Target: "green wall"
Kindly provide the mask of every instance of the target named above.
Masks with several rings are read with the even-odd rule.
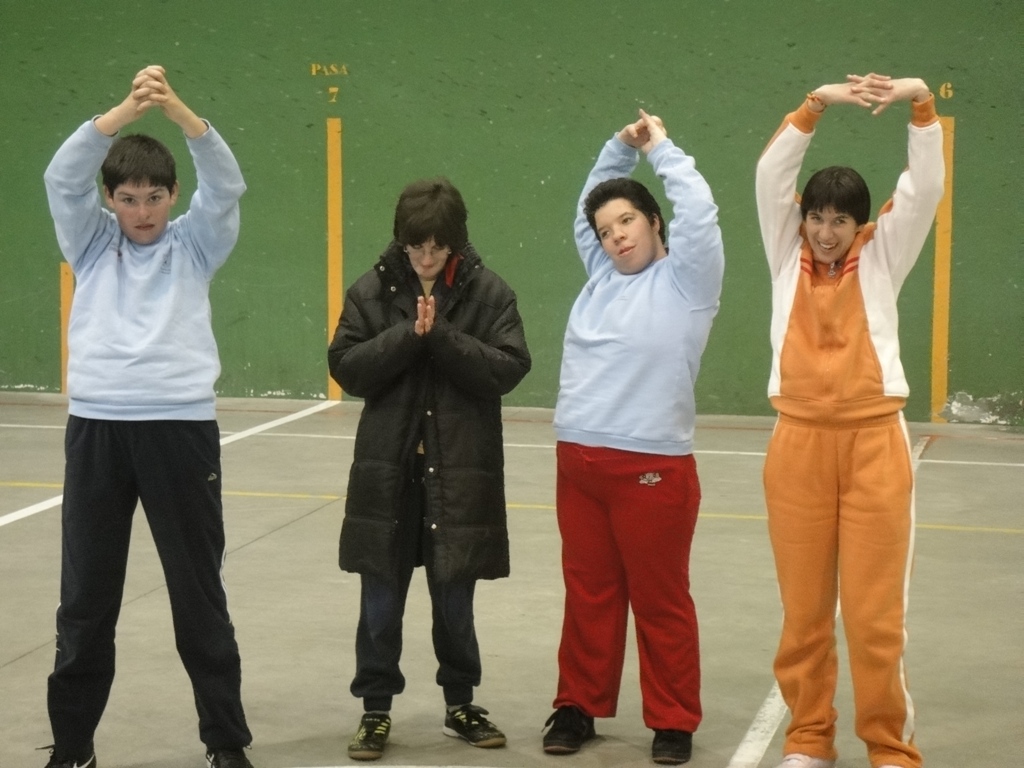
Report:
[[[1020,422],[1024,389],[1024,263],[1021,239],[1021,2],[866,1],[857,5],[811,0],[656,0],[634,5],[604,0],[325,0],[315,3],[227,0],[2,2],[0,13],[0,144],[4,161],[0,173],[0,389],[60,390],[58,253],[40,175],[56,147],[79,123],[123,99],[133,74],[147,63],[165,64],[171,84],[196,111],[212,121],[233,147],[248,181],[240,243],[213,285],[214,321],[224,367],[218,390],[225,396],[323,397],[326,390],[326,119],[343,120],[344,270],[348,282],[369,268],[388,239],[394,200],[406,181],[444,173],[462,189],[470,208],[470,236],[488,263],[518,290],[535,368],[506,402],[517,405],[553,406],[565,319],[584,278],[570,236],[577,192],[601,143],[643,107],[663,117],[673,138],[696,158],[720,205],[727,264],[722,303],[697,386],[700,411],[707,413],[766,414],[770,293],[753,204],[753,168],[760,151],[785,114],[814,86],[867,70],[924,77],[934,89],[951,84],[938,109],[956,120],[952,293],[949,351],[949,400],[960,391],[960,417]],[[836,107],[823,119],[805,168],[851,164],[864,174],[880,206],[905,162],[906,107],[900,105],[880,117]],[[901,297],[903,355],[913,392],[907,411],[911,420],[929,419],[933,246],[930,240]],[[180,133],[153,114],[135,126],[166,140],[181,160],[184,193],[190,194],[195,182]],[[338,67],[337,75],[312,74],[316,65]]]

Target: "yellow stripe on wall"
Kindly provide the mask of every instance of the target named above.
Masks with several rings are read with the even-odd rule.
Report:
[[[948,397],[948,373],[952,232],[953,165],[954,149],[954,117],[940,117],[944,138],[943,147],[945,167],[945,192],[936,212],[934,283],[933,296],[931,377],[931,394],[930,412],[932,422],[946,422],[945,418],[941,415],[946,406]]]
[[[340,118],[327,118],[327,125],[327,262],[327,328],[328,344],[332,340],[342,308],[343,268],[342,169],[342,123]],[[342,395],[340,387],[328,374],[328,400],[340,400]]]
[[[61,392],[67,394],[68,333],[69,321],[74,291],[74,276],[69,264],[63,261],[60,265],[60,326],[61,360]]]

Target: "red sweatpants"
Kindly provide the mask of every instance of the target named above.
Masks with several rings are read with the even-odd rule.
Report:
[[[649,728],[695,731],[701,719],[698,629],[695,609],[689,590],[689,554],[699,507],[700,491],[694,457],[653,455],[560,442],[557,446],[557,515],[562,541],[562,564],[566,592],[564,620],[559,655],[559,684],[554,706],[574,705],[592,717],[615,716],[625,650],[628,609],[632,606],[637,634],[644,722]]]

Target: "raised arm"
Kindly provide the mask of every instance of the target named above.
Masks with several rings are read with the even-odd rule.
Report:
[[[892,79],[892,87],[874,113],[878,114],[890,104],[900,101],[909,101],[911,105],[911,121],[908,127],[908,166],[899,177],[893,197],[881,208],[876,224],[875,240],[876,246],[889,265],[889,270],[897,290],[901,286],[918,257],[930,230],[937,206],[944,192],[945,173],[942,128],[935,110],[935,100],[923,80],[916,78]]]
[[[138,119],[155,104],[141,96],[137,87],[150,79],[147,68],[137,73],[125,98],[105,113],[81,126],[58,150],[48,167],[44,176],[50,208],[62,252],[73,268],[78,269],[83,256],[97,237],[117,236],[118,227],[113,219],[104,215],[96,182],[96,177],[115,136],[122,128]]]
[[[203,270],[211,276],[227,259],[237,241],[240,224],[239,200],[246,189],[239,165],[230,149],[218,132],[186,105],[169,84],[163,67],[154,65],[142,70],[133,83],[133,93],[140,106],[146,109],[155,108],[182,129],[196,169],[197,189],[190,202],[188,211],[181,221],[182,238],[188,241],[202,263]]]
[[[591,190],[603,181],[630,176],[638,163],[639,155],[636,148],[622,141],[620,132],[605,143],[585,183],[577,205],[577,214],[574,224],[574,235],[578,251],[588,275],[593,275],[595,271],[610,260],[590,225],[584,212],[584,203]]]
[[[668,231],[668,258],[678,289],[695,307],[702,308],[717,306],[721,290],[724,268],[724,249],[717,216],[718,210],[709,185],[696,168],[694,159],[667,138],[660,120],[654,118],[658,124],[657,134],[652,126],[653,139],[642,146],[655,173],[663,181],[666,196],[673,206],[673,218]]]
[[[98,131],[91,120],[78,128],[59,148],[44,173],[44,179],[49,206],[61,253],[76,272],[90,246],[100,238],[116,238],[120,229],[112,216],[104,215],[96,180],[97,175],[113,139]]]
[[[812,100],[810,95],[798,109],[786,115],[783,121],[759,159],[756,167],[755,188],[758,217],[762,239],[772,278],[779,274],[785,261],[793,252],[800,239],[801,214],[796,189],[799,172],[822,109],[812,108]]]
[[[105,216],[96,185],[96,175],[113,142],[113,137],[125,126],[137,120],[154,105],[140,98],[135,85],[146,80],[145,69],[135,75],[126,97],[118,104],[95,119],[84,124],[61,144],[43,175],[47,197],[60,251],[76,271],[80,268],[87,251],[100,240],[119,237],[119,227],[113,217]],[[99,248],[90,252],[99,253]]]

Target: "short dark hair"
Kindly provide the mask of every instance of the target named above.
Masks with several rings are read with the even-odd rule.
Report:
[[[147,183],[157,187],[166,187],[171,193],[177,183],[175,161],[171,152],[163,143],[152,137],[142,134],[135,134],[119,138],[112,144],[101,167],[102,184],[111,195],[120,184],[129,183],[139,185]]]
[[[841,166],[831,166],[822,169],[813,174],[805,186],[800,201],[801,216],[804,220],[809,212],[818,212],[828,209],[851,216],[859,226],[866,224],[870,216],[870,193],[864,179],[852,168]]]
[[[446,177],[414,181],[404,188],[396,205],[394,221],[394,239],[401,245],[420,245],[432,238],[437,245],[458,251],[468,243],[467,210],[460,192]]]
[[[660,222],[659,233],[662,243],[666,243],[666,229],[659,204],[649,190],[642,184],[630,178],[617,178],[601,182],[590,191],[584,202],[584,212],[591,227],[600,240],[595,220],[596,212],[613,199],[625,199],[644,215],[653,227],[656,219]]]

